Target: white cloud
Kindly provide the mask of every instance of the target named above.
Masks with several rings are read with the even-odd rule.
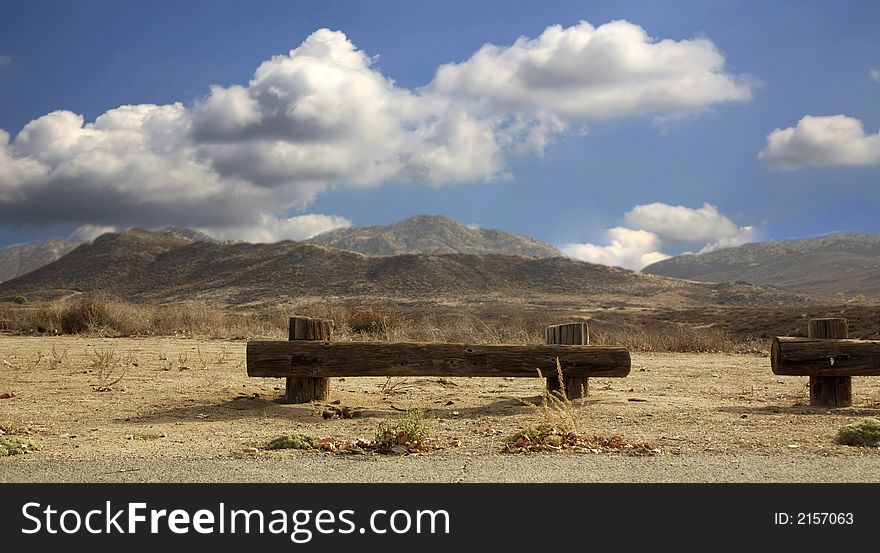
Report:
[[[11,63],[11,57],[7,55],[0,55],[0,68],[1,68]]]
[[[92,242],[98,237],[106,233],[111,233],[119,231],[116,227],[112,226],[83,225],[75,230],[69,237],[70,240],[76,242]]]
[[[727,247],[744,244],[754,238],[754,229],[750,226],[738,227],[732,220],[720,213],[716,206],[706,203],[700,208],[695,209],[680,205],[674,206],[657,202],[652,204],[638,205],[623,216],[628,225],[656,233],[666,241],[685,243],[708,242],[717,247]],[[723,242],[726,246],[719,246]]]
[[[880,83],[880,69],[876,68],[873,68],[869,70],[869,77],[874,81]]]
[[[758,236],[753,226],[739,227],[710,204],[705,204],[700,208],[695,209],[684,206],[674,206],[658,202],[653,204],[638,205],[624,215],[625,222],[635,228],[617,227],[607,230],[609,244],[604,246],[590,243],[571,243],[561,246],[560,250],[567,256],[584,261],[639,270],[646,266],[671,257],[660,250],[667,244],[697,244],[701,246],[699,254],[724,248],[737,246],[754,241]]]
[[[671,257],[657,250],[661,247],[661,240],[659,236],[649,231],[615,227],[608,230],[609,245],[603,246],[587,243],[573,243],[565,244],[559,248],[567,256],[587,262],[621,267],[633,270],[638,270],[652,263]]]
[[[772,166],[785,169],[793,169],[822,166],[864,166],[880,164],[880,134],[865,134],[861,120],[843,115],[825,116],[808,116],[803,117],[796,126],[784,129],[776,129],[767,136],[767,145],[759,154],[759,158]]]
[[[126,105],[107,111],[91,123],[71,111],[59,110],[32,120],[13,138],[0,130],[0,220],[14,222],[154,228],[166,225],[185,225],[244,235],[249,227],[256,237],[297,235],[300,223],[286,223],[289,210],[305,208],[327,188],[376,186],[391,182],[439,185],[503,179],[508,155],[540,155],[555,136],[573,129],[582,134],[588,120],[648,113],[665,117],[701,111],[716,103],[748,100],[752,92],[748,81],[724,71],[724,59],[709,39],[654,40],[633,23],[619,21],[596,27],[584,22],[572,27],[549,26],[537,39],[522,38],[510,47],[485,46],[463,63],[441,66],[432,82],[419,89],[403,88],[373,67],[373,59],[338,31],[319,29],[294,50],[261,63],[248,83],[210,87],[208,94],[193,105]]]
[[[342,217],[317,214],[309,214],[286,218],[279,218],[269,214],[261,214],[258,224],[235,227],[205,228],[200,230],[216,238],[223,240],[240,240],[253,243],[270,243],[282,240],[305,240],[323,232],[339,228],[347,228],[351,226],[351,221]]]
[[[453,63],[441,67],[429,89],[439,94],[471,100],[485,110],[499,114],[517,113],[539,118],[550,113],[564,119],[597,119],[649,113],[664,115],[700,111],[718,102],[745,101],[751,98],[752,83],[746,78],[724,72],[724,58],[713,43],[705,37],[678,41],[667,39],[659,41],[651,37],[639,26],[626,21],[615,21],[596,27],[584,21],[572,27],[550,26],[536,39],[521,37],[510,48],[487,44],[463,63]]]

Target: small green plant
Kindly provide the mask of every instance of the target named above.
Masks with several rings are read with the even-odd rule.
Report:
[[[32,443],[10,436],[6,436],[0,435],[0,457],[29,453],[37,449]]]
[[[266,447],[267,450],[292,449],[313,449],[318,443],[318,439],[308,435],[297,433],[278,437],[269,442]]]
[[[838,431],[836,442],[842,445],[861,446],[876,447],[880,446],[880,420],[873,418],[865,418],[842,427]]]
[[[27,298],[24,296],[19,295],[14,298],[14,303],[20,305],[27,303]]]
[[[385,452],[391,451],[396,447],[404,447],[408,449],[417,448],[422,445],[431,433],[429,422],[426,420],[422,409],[410,409],[405,414],[395,421],[381,421],[378,426],[375,442],[378,451]]]

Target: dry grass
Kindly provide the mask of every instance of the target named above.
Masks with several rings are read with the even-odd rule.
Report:
[[[0,305],[0,330],[25,335],[85,334],[106,337],[168,336],[226,339],[286,339],[289,316],[293,314],[334,319],[336,340],[397,341],[495,344],[537,344],[543,342],[545,326],[560,322],[560,316],[551,314],[525,316],[509,311],[478,315],[464,311],[409,311],[384,308],[319,305],[292,310],[266,309],[256,312],[221,309],[197,304],[145,305],[106,300],[91,295],[67,301],[21,305],[10,303]],[[643,323],[624,322],[608,324],[590,322],[591,343],[599,345],[622,345],[633,351],[714,353],[759,352],[768,350],[768,343],[711,326],[656,321],[646,318]],[[63,364],[63,353],[55,352],[51,361],[56,367]]]

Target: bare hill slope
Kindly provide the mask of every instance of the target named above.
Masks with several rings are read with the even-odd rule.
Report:
[[[431,253],[467,253],[480,254],[487,253],[544,257],[562,256],[560,252],[552,246],[527,236],[488,229],[468,227],[449,217],[418,215],[388,226],[374,226],[339,229],[320,234],[306,241],[315,244],[373,255],[389,255]]]
[[[677,256],[648,266],[642,272],[651,274],[709,282],[734,281],[746,281],[758,284],[766,284],[828,297],[843,295],[848,299],[861,295],[869,299],[880,299],[880,236],[840,233],[810,239],[757,243],[696,255]]]
[[[0,249],[0,282],[6,281],[27,273],[58,259],[76,247],[78,243],[64,240],[44,240],[42,241],[12,246]]]

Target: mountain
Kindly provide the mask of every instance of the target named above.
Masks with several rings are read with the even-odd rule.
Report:
[[[309,239],[309,243],[373,255],[390,255],[432,253],[496,254],[519,255],[531,257],[553,257],[562,255],[558,250],[547,244],[526,236],[489,229],[468,227],[449,217],[418,215],[388,226],[371,226],[332,230]]]
[[[134,229],[119,234],[105,234],[89,245],[82,245],[60,259],[37,270],[0,285],[0,302],[22,294],[30,299],[52,299],[80,292],[94,292],[131,301],[156,302],[199,301],[226,306],[287,305],[304,301],[389,302],[451,306],[502,303],[553,305],[588,307],[736,305],[761,306],[799,305],[811,301],[807,296],[773,288],[732,283],[708,284],[670,279],[558,257],[539,258],[496,254],[411,254],[392,256],[373,256],[293,241],[264,244],[195,241],[170,233]]]
[[[217,240],[201,231],[187,227],[171,226],[166,226],[158,232],[168,233],[194,241],[198,241],[217,242]]]
[[[74,242],[62,240],[44,240],[39,242],[10,246],[0,250],[0,282],[6,281],[29,272],[56,260],[75,248],[78,244]]]
[[[732,281],[746,281],[758,284],[766,284],[826,297],[851,299],[860,296],[873,300],[880,299],[880,236],[838,233],[815,238],[750,244],[697,255],[681,255],[651,265],[643,269],[644,273],[709,282]]]

